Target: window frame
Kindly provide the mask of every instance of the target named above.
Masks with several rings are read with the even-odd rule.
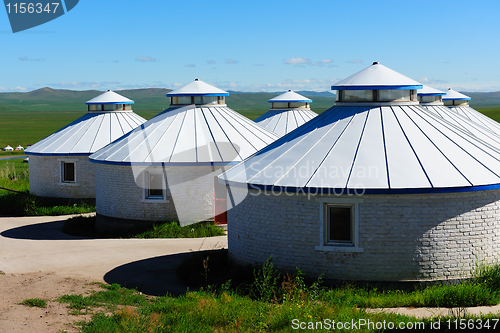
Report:
[[[79,186],[78,181],[78,175],[77,160],[71,159],[58,159],[59,167],[59,185],[70,186]],[[73,181],[69,181],[65,180],[65,170],[64,165],[66,164],[71,164],[75,165],[73,167],[74,179]]]
[[[319,245],[315,246],[315,250],[322,251],[345,252],[364,252],[364,248],[359,245],[359,204],[364,202],[364,198],[317,198],[316,201],[319,205],[319,218],[320,222],[319,239]],[[328,239],[329,223],[329,218],[328,207],[332,206],[351,208],[351,237],[353,239],[349,242],[344,242],[340,241],[336,242]]]
[[[146,202],[167,203],[169,202],[166,197],[166,177],[165,172],[161,171],[156,171],[151,170],[143,172],[143,201]],[[154,196],[150,195],[151,186],[150,185],[151,179],[151,175],[162,175],[162,196]]]

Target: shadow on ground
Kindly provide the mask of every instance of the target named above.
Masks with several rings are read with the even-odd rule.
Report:
[[[155,296],[162,296],[166,294],[177,296],[186,293],[188,286],[179,279],[176,272],[176,269],[184,259],[192,255],[192,252],[183,253],[156,257],[137,261],[122,265],[117,267],[105,274],[104,279],[108,284],[117,283],[127,288],[136,289],[145,294]]]
[[[84,239],[88,239],[88,238],[72,236],[66,234],[62,232],[62,228],[66,220],[62,220],[60,221],[49,222],[43,223],[36,223],[31,225],[27,225],[7,230],[0,233],[0,236],[8,238],[31,240],[67,240]]]

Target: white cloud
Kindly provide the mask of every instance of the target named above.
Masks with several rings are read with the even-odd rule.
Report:
[[[323,59],[323,60],[315,62],[311,65],[316,66],[322,67],[328,65],[329,68],[337,66],[333,65],[333,60],[329,59]]]
[[[241,91],[256,92],[274,92],[286,90],[290,89],[295,90],[322,91],[331,91],[331,86],[340,80],[336,78],[332,79],[322,79],[310,78],[312,79],[294,80],[289,79],[278,83],[255,84],[247,86],[242,87]]]
[[[303,67],[312,65],[313,66],[323,67],[326,66],[331,67],[335,67],[337,66],[333,65],[333,60],[328,58],[318,61],[313,62],[309,59],[300,57],[295,57],[284,61],[284,64],[293,65],[297,67]]]
[[[54,87],[66,89],[85,88],[90,88],[94,89],[103,87],[116,89],[114,88],[118,86],[119,86],[121,82],[115,81],[94,82],[80,81],[65,81],[53,84],[49,84],[49,86]]]
[[[443,84],[447,83],[447,81],[436,79],[425,77],[424,77],[415,80],[417,81],[424,84]]]
[[[142,62],[156,62],[157,60],[155,58],[143,56],[142,56],[135,58],[135,61]]]
[[[441,83],[432,84],[432,87],[444,91],[451,87],[453,89],[457,91],[474,92],[495,92],[500,91],[500,82],[453,82],[449,83]]]
[[[209,64],[215,64],[215,61],[213,60],[207,60],[206,63]]]
[[[193,68],[197,66],[196,65],[191,63],[192,64],[186,64],[185,67]]]
[[[20,86],[17,86],[12,88],[4,87],[0,86],[0,91],[7,92],[21,92],[28,91],[28,89],[24,87]]]
[[[24,62],[27,61],[45,61],[45,59],[41,58],[34,59],[32,58],[25,57],[21,57],[17,59],[19,59],[19,60]]]
[[[238,62],[237,60],[231,59],[227,59],[226,62],[226,64],[237,64]]]
[[[284,61],[285,64],[297,65],[310,64],[311,64],[311,60],[309,59],[304,58],[300,57],[295,57]]]
[[[212,84],[214,85],[221,89],[227,89],[232,90],[239,89],[240,87],[238,83],[232,82],[222,82],[220,83],[216,83]]]

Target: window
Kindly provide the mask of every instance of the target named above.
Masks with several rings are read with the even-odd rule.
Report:
[[[322,197],[315,200],[319,203],[320,213],[320,230],[319,234],[320,244],[314,248],[317,250],[324,251],[349,252],[364,252],[363,248],[359,246],[358,227],[359,222],[358,219],[359,204],[364,202],[364,198],[340,198]]]
[[[145,190],[145,198],[155,200],[165,200],[165,194],[164,177],[163,173],[155,173],[145,172],[145,181],[146,185]]]
[[[442,102],[442,96],[440,95],[419,95],[418,98],[420,103],[429,103],[438,102]]]
[[[356,103],[373,102],[403,102],[416,101],[416,90],[394,89],[384,89],[380,90],[338,90],[337,97],[338,102]]]
[[[353,245],[353,224],[353,220],[352,216],[353,211],[352,206],[325,205],[326,210],[326,227],[327,231],[326,236],[326,243],[331,244],[336,244]]]
[[[75,183],[76,179],[75,170],[75,162],[63,162],[65,161],[61,162],[61,182],[66,183]]]

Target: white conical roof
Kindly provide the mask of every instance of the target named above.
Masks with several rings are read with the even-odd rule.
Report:
[[[174,96],[228,96],[229,93],[197,79],[196,80],[180,88],[170,92],[165,96],[171,97]]]
[[[132,130],[146,121],[146,120],[130,110],[124,111],[105,111],[89,112],[72,123],[40,141],[25,150],[26,154],[39,155],[88,155],[93,153]],[[107,92],[87,102],[87,104],[130,104],[134,102],[112,91]],[[97,100],[101,102],[94,102]]]
[[[125,97],[110,90],[108,90],[102,94],[86,102],[87,105],[98,104],[134,104],[134,101],[131,100]]]
[[[500,133],[500,123],[492,119],[467,105],[459,105],[457,106],[448,106],[449,110],[464,117],[477,124],[488,129],[488,130],[492,131],[496,133]]]
[[[196,107],[195,104],[180,108],[170,108],[134,130],[124,137],[92,155],[90,159],[94,162],[107,164],[164,165],[172,164],[195,165],[212,164],[216,163],[227,164],[241,161],[274,141],[278,138],[275,134],[266,130],[254,122],[225,106]]]
[[[486,143],[490,143],[493,141],[495,147],[500,147],[500,124],[496,123],[499,129],[495,133],[495,131],[472,120],[463,115],[453,111],[449,108],[443,105],[429,104],[425,104],[420,106],[433,114],[443,119],[453,125],[458,129],[462,130],[482,140]]]
[[[423,87],[422,89],[418,89],[417,92],[418,95],[433,95],[431,96],[440,95],[446,95],[446,93],[437,89],[433,88],[429,86],[423,85]]]
[[[446,95],[444,95],[442,99],[445,100],[471,100],[471,98],[470,97],[456,91],[451,88],[449,88],[446,93]]]
[[[309,108],[284,108],[282,109],[272,109],[254,120],[254,121],[268,130],[273,132],[280,137],[290,132],[318,115]],[[312,103],[312,100],[290,90],[269,100],[270,103],[276,102],[289,103],[295,102]]]
[[[482,190],[500,187],[500,148],[495,141],[486,142],[416,105],[395,104],[388,106],[367,105],[365,106],[348,106],[336,105],[219,176],[231,185],[282,191],[282,190],[315,193],[331,193],[340,194],[355,190],[362,194],[447,192]],[[371,82],[378,81],[375,76]]]
[[[288,90],[288,91],[280,95],[273,98],[268,101],[269,103],[278,102],[297,102],[312,103],[312,100],[305,97],[291,90]]]
[[[255,122],[268,130],[273,132],[280,137],[294,130],[305,123],[317,116],[317,113],[313,112],[308,108],[299,109],[301,108],[294,108],[296,109],[276,110],[271,110],[256,119],[255,118]]]
[[[371,66],[337,83],[330,88],[333,90],[365,90],[388,89],[421,89],[422,85],[418,82],[388,68],[375,61]]]

